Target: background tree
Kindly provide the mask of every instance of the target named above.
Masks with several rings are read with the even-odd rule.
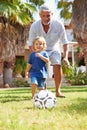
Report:
[[[72,18],[73,30],[75,37],[77,40],[79,44],[83,50],[84,55],[84,59],[86,67],[86,77],[87,75],[87,0],[74,0],[72,10],[73,8],[72,13]]]
[[[62,17],[66,20],[70,18],[71,18],[72,27],[75,38],[79,44],[82,49],[84,54],[84,58],[86,69],[86,76],[87,74],[87,0],[73,0],[73,3],[72,1],[62,0],[58,2],[57,7],[58,8],[62,9],[61,10],[61,14],[60,12],[61,17]]]
[[[9,83],[12,81],[9,79],[13,77],[12,76],[12,71],[11,71],[13,64],[15,56],[18,52],[22,52],[24,51],[24,47],[28,36],[28,34],[30,23],[32,19],[32,17],[31,17],[33,12],[37,10],[36,9],[34,5],[29,3],[22,3],[18,0],[0,0],[0,61],[3,61],[4,65],[4,83],[6,80],[5,80],[7,77],[7,80]],[[11,74],[10,78],[9,78],[10,72]],[[7,74],[5,73],[9,73],[9,75]],[[6,68],[6,72],[5,70]]]
[[[26,36],[26,25],[28,26],[31,20],[32,19],[31,14],[32,13],[35,11],[35,7],[30,4],[26,3],[20,3],[20,1],[18,0],[11,0],[13,1],[9,0],[1,0],[0,3],[0,26],[1,24],[0,33],[1,37],[0,48],[0,60],[1,58],[8,61],[10,58],[14,57],[14,56],[16,52],[17,50],[18,52],[18,48],[22,51],[20,47],[23,47],[23,44],[25,44]],[[20,42],[21,41],[23,42]]]

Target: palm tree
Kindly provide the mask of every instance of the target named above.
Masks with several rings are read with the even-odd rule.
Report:
[[[1,1],[0,2],[0,23],[2,27],[1,30],[1,34],[2,42],[0,44],[2,46],[0,46],[1,51],[0,55],[0,59],[3,58],[7,61],[10,56],[12,59],[12,54],[10,53],[13,53],[11,47],[15,48],[16,47],[17,47],[19,43],[20,45],[20,42],[19,42],[22,37],[22,40],[21,41],[25,39],[24,37],[26,35],[22,32],[24,32],[26,28],[26,25],[29,25],[31,18],[31,14],[34,10],[35,12],[35,7],[27,3],[20,3],[19,0],[9,0],[9,3],[8,0],[4,0],[4,3],[3,0]],[[16,42],[17,42],[17,44],[17,46],[13,45],[16,44]],[[5,48],[7,47],[8,49],[6,50]],[[23,33],[24,36],[22,36]],[[11,42],[11,43],[8,42],[12,41]],[[13,49],[14,51],[16,50],[14,49]],[[21,33],[21,37],[20,36]],[[6,38],[5,36],[6,34]],[[15,41],[17,40],[18,40],[18,41]]]
[[[37,10],[36,9],[32,4],[26,3],[22,3],[18,0],[0,0],[0,61],[3,61],[5,63],[4,66],[6,68],[6,72],[8,72],[7,70],[12,67],[13,61],[17,52],[24,51],[24,47],[28,36],[29,26],[32,19],[32,13]],[[6,76],[9,77],[9,75]],[[5,78],[7,77],[5,76],[4,76]]]
[[[84,59],[86,67],[86,76],[87,74],[87,0],[74,0],[73,5],[72,18],[73,30],[75,37],[77,40],[79,44],[82,48],[84,53]]]

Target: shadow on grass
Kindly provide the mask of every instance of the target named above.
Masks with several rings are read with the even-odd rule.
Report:
[[[87,114],[87,98],[83,99],[82,98],[79,98],[75,101],[77,102],[72,103],[72,105],[68,106],[68,110],[71,112],[75,111],[76,112],[80,114]]]
[[[27,100],[31,100],[31,95],[30,97],[31,92],[31,89],[29,88],[17,88],[13,89],[5,89],[4,91],[4,89],[0,91],[0,102],[3,103],[15,101],[22,101]]]
[[[12,96],[14,95],[10,96],[9,95],[7,96],[1,97],[0,95],[0,102],[3,103],[15,101],[22,101],[27,100],[31,100],[31,97],[27,96]]]
[[[61,87],[62,92],[67,92],[65,93],[72,92],[87,92],[87,86],[81,86],[83,87],[79,86],[71,86],[73,87],[69,86],[71,87],[66,86],[62,86],[64,87]],[[50,91],[55,92],[55,88],[51,88],[53,87],[49,88]]]
[[[0,94],[6,94],[4,93],[12,94],[10,93],[15,94],[28,93],[31,93],[31,88],[8,88],[6,89],[1,89]]]
[[[16,88],[12,89],[7,89],[3,90],[5,89],[1,90],[0,91],[0,102],[3,103],[15,101],[18,101],[31,100],[31,88]],[[64,91],[65,93],[70,92],[87,92],[87,87],[80,87],[82,86],[78,87],[73,87],[75,86],[71,87],[72,86],[68,87],[63,87],[61,88],[63,93]],[[55,93],[55,88],[53,87],[47,89],[51,91],[54,93]],[[87,99],[86,100],[87,102]]]

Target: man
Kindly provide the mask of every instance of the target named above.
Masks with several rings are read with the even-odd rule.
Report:
[[[61,92],[60,90],[62,77],[61,60],[61,54],[59,46],[60,41],[62,44],[63,42],[63,49],[64,51],[63,56],[63,60],[66,65],[69,66],[68,57],[68,43],[65,31],[63,24],[59,21],[55,19],[52,19],[53,12],[52,14],[52,12],[48,6],[44,4],[40,7],[39,14],[41,19],[37,21],[32,24],[29,32],[29,40],[28,44],[30,48],[31,51],[32,47],[32,43],[33,39],[35,39],[36,36],[43,36],[45,39],[47,44],[47,48],[46,52],[47,50],[52,66],[53,64],[54,78],[56,89],[56,97],[65,97]]]

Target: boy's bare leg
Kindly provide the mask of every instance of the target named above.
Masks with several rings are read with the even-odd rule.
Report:
[[[47,84],[45,83],[44,88],[46,91],[47,87]]]
[[[32,98],[33,98],[36,92],[37,85],[36,84],[32,84]]]

